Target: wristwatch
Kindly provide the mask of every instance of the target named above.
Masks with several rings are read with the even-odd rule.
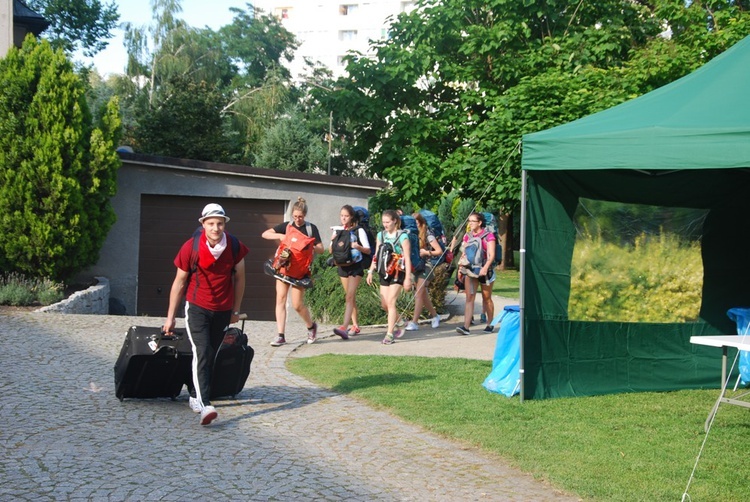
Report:
[[[234,311],[232,314],[236,316],[239,316],[240,314],[240,312],[238,311]]]

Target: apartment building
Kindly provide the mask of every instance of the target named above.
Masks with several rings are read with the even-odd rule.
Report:
[[[286,29],[293,33],[301,44],[297,51],[295,60],[289,67],[295,77],[303,70],[303,58],[319,61],[330,69],[336,77],[346,74],[343,59],[348,51],[358,51],[364,54],[370,53],[369,40],[381,40],[388,37],[388,18],[414,9],[414,0],[257,0],[252,4],[281,20]]]

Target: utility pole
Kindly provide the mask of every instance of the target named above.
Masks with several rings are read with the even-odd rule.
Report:
[[[14,34],[13,33],[13,0],[0,0],[0,58],[4,58],[13,45]]]
[[[329,117],[329,122],[328,145],[328,167],[327,171],[328,175],[331,175],[331,166],[332,144],[332,126],[333,114],[331,110]]]

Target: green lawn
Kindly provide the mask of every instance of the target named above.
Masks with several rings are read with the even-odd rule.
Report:
[[[643,393],[519,402],[518,397],[510,398],[487,391],[480,385],[491,370],[491,362],[446,358],[323,355],[311,358],[291,359],[288,364],[290,370],[318,384],[344,394],[355,396],[442,436],[465,442],[502,456],[517,467],[587,500],[613,500],[632,501],[681,500],[704,439],[703,424],[707,414],[718,394],[718,390]],[[746,443],[750,442],[750,417],[747,410],[733,406],[722,406],[688,491],[691,501],[750,501],[750,483],[744,473]]]
[[[519,298],[520,274],[517,269],[511,269],[507,270],[500,270],[496,271],[496,279],[493,285],[493,294],[508,298]]]

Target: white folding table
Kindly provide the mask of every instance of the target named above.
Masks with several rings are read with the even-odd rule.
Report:
[[[750,408],[750,402],[741,400],[746,396],[750,394],[750,392],[745,392],[732,398],[726,397],[727,375],[727,356],[729,347],[733,347],[739,350],[750,351],[750,336],[736,335],[722,335],[718,336],[692,336],[689,341],[693,344],[716,347],[722,348],[722,359],[721,390],[720,395],[709,414],[703,429],[707,431],[713,417],[716,413],[720,404],[725,403]]]

